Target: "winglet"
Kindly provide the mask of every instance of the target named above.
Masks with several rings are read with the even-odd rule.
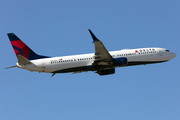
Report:
[[[93,33],[90,29],[88,29],[93,39],[93,43],[97,41],[100,41]]]

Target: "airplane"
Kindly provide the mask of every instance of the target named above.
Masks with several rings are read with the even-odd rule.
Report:
[[[9,38],[13,48],[18,60],[18,63],[14,66],[6,68],[5,69],[17,67],[19,68],[28,70],[32,72],[33,71],[48,73],[52,73],[52,77],[53,76],[57,73],[67,73],[71,72],[72,74],[76,73],[92,71],[102,76],[103,75],[107,75],[114,74],[115,72],[115,68],[120,67],[132,66],[137,65],[143,65],[157,63],[165,62],[170,60],[176,57],[176,54],[164,48],[157,48],[152,47],[148,48],[126,49],[124,49],[116,51],[111,51],[109,52],[104,45],[94,34],[90,29],[88,29],[93,40],[93,41],[95,48],[95,53],[85,54],[66,56],[54,57],[50,57],[36,54],[32,49],[31,49],[23,42],[13,33],[9,33],[7,34]]]

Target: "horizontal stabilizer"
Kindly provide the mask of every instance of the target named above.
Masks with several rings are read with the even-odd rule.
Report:
[[[3,68],[5,69],[14,68],[15,67],[19,67],[17,66],[10,66],[12,67]]]
[[[18,55],[18,64],[20,65],[31,64],[31,62],[27,59],[21,55]]]

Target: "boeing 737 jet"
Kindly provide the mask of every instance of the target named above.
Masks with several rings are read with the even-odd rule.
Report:
[[[101,75],[105,75],[114,74],[115,72],[115,68],[120,67],[130,66],[137,65],[141,65],[157,63],[165,62],[170,60],[177,56],[176,55],[176,54],[172,52],[167,49],[161,48],[156,48],[152,47],[148,48],[126,49],[124,49],[116,51],[108,51],[101,41],[96,37],[90,29],[89,30],[89,31],[93,39],[93,41],[95,48],[95,53],[68,56],[52,57],[44,56],[36,54],[33,50],[32,50],[24,43],[13,33],[9,33],[7,34],[9,38],[13,48],[18,60],[18,63],[14,66],[6,68],[5,69],[16,67],[24,69],[31,71],[43,72],[48,73],[52,73],[52,77],[53,76],[57,73],[69,73],[67,72],[76,73],[91,71],[95,71],[97,74]]]

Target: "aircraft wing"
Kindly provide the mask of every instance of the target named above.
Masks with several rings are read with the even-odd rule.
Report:
[[[108,62],[108,63],[106,63],[107,66],[109,62],[109,61],[113,60],[112,59],[112,56],[110,54],[107,50],[103,43],[96,37],[90,29],[88,29],[93,39],[93,41],[95,48],[95,62],[93,62],[97,64],[95,65],[102,65],[102,62],[105,62],[103,64],[106,62]]]

